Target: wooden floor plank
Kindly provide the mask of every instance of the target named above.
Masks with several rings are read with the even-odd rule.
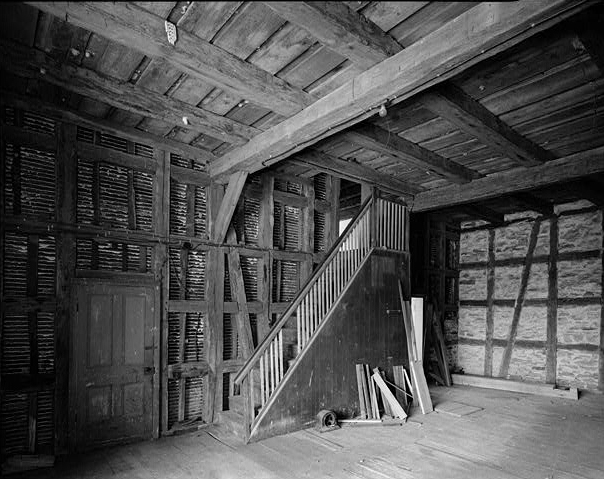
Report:
[[[529,395],[505,391],[456,386],[450,388],[432,387],[430,393],[436,407],[459,415],[446,413],[422,415],[418,407],[412,407],[405,425],[393,427],[344,428],[322,433],[309,429],[247,445],[223,442],[208,434],[214,428],[207,428],[188,434],[104,449],[83,454],[58,458],[54,468],[28,472],[15,477],[23,479],[95,477],[99,479],[162,478],[238,478],[255,479],[327,477],[340,478],[425,479],[439,477],[454,479],[481,477],[492,479],[522,479],[565,478],[592,479],[604,477],[604,395],[585,393],[577,401]],[[472,407],[481,409],[466,415],[460,414]]]

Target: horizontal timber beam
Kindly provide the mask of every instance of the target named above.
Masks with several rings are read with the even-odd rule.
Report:
[[[376,112],[380,104],[387,100],[401,101],[429,88],[463,71],[480,61],[490,57],[561,21],[585,7],[582,1],[543,0],[531,2],[496,3],[480,3],[412,45],[361,73],[336,90],[317,101],[300,112],[255,137],[244,146],[232,150],[210,165],[211,176],[222,181],[233,171],[244,169],[251,173],[278,162],[327,136],[334,134],[367,118]]]
[[[359,127],[355,127],[338,135],[338,137],[351,142],[359,146],[378,152],[437,174],[455,183],[466,183],[481,176],[479,173],[463,166],[408,140],[374,125],[364,125]]]
[[[304,29],[330,49],[348,59],[363,69],[367,69],[402,50],[401,46],[391,37],[385,33],[375,24],[363,16],[351,9],[342,2],[285,2],[271,1],[264,3],[270,8],[287,21]]]
[[[36,8],[130,48],[137,50],[154,59],[164,60],[178,70],[217,87],[231,94],[284,115],[292,115],[314,101],[312,96],[286,82],[183,29],[178,29],[178,38],[175,45],[170,45],[166,37],[164,19],[130,2],[25,2]]]
[[[311,149],[297,154],[289,161],[311,167],[319,171],[341,178],[356,182],[362,182],[370,184],[385,192],[407,197],[407,198],[416,194],[421,190],[418,186],[411,185],[360,163],[340,159],[319,151]]]
[[[0,54],[4,60],[3,67],[22,77],[43,80],[71,91],[128,112],[162,121],[173,126],[184,127],[228,143],[240,145],[244,144],[251,138],[258,134],[260,130],[178,100],[128,82],[116,79],[104,74],[73,65],[61,64],[48,55],[41,51],[25,47],[12,42],[0,41]]]
[[[432,111],[470,135],[475,137],[484,144],[489,146],[504,156],[510,158],[523,166],[533,166],[554,159],[554,155],[519,134],[481,104],[451,83],[446,83],[418,97],[418,101]]]
[[[151,134],[141,130],[91,116],[85,113],[59,105],[33,98],[15,94],[4,90],[0,90],[0,105],[7,106],[33,112],[94,129],[143,144],[175,153],[185,158],[194,159],[203,163],[217,159],[210,151],[195,147],[172,139]]]
[[[453,185],[427,190],[416,195],[414,201],[413,212],[418,212],[434,210],[460,204],[465,204],[495,198],[499,196],[528,191],[541,187],[573,180],[592,174],[604,172],[604,146],[578,153],[554,160],[541,165],[492,175],[475,180],[468,184],[462,185]]]

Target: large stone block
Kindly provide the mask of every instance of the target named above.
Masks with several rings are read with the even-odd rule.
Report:
[[[524,221],[515,223],[503,228],[496,229],[495,244],[495,259],[505,259],[523,257],[527,254],[531,231],[534,223],[533,221]],[[549,250],[549,222],[544,222],[540,224],[537,242],[534,254],[548,254]]]
[[[547,299],[548,295],[548,263],[534,263],[531,265],[525,297],[528,299]]]
[[[545,382],[545,376],[546,354],[545,349],[532,349],[515,347],[512,353],[508,374],[510,378],[526,381]]]
[[[459,296],[460,300],[486,300],[487,294],[486,269],[473,270],[463,270],[460,272],[459,283]]]
[[[464,338],[472,338],[484,340],[486,335],[486,307],[471,307],[461,306],[459,312],[458,336]]]
[[[546,340],[547,316],[547,308],[536,306],[524,306],[521,311],[517,329],[516,340]],[[510,307],[495,307],[493,316],[494,328],[493,338],[498,339],[502,339],[507,340],[509,333],[513,317],[514,308]]]
[[[460,234],[460,263],[478,262],[482,261],[486,262],[488,258],[488,230],[479,230]]]
[[[602,292],[601,281],[602,269],[601,260],[597,259],[590,260],[564,261],[558,261],[558,294],[559,298],[596,297],[600,297]]]
[[[602,215],[600,210],[592,212],[588,212],[575,215],[563,216],[559,217],[559,251],[582,251],[598,249],[602,248]]]
[[[558,310],[557,341],[561,344],[591,344],[598,345],[600,341],[601,305],[585,305],[581,306],[575,305],[559,305]]]
[[[557,382],[559,385],[576,387],[582,389],[587,389],[596,390],[598,386],[598,351],[568,350],[558,348],[557,354]]]
[[[479,346],[463,344],[459,344],[457,350],[457,368],[463,368],[465,373],[470,374],[483,375],[484,371],[484,355],[485,351],[484,346]]]
[[[545,382],[545,372],[546,354],[544,349],[539,349],[521,348],[516,346],[513,350],[508,371],[506,378],[524,381],[541,382]],[[502,347],[493,347],[493,376],[499,376],[504,350]]]
[[[494,299],[515,299],[517,298],[521,280],[522,266],[508,266],[504,267],[495,267],[495,276]]]

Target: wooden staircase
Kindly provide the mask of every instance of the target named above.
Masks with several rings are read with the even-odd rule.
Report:
[[[408,211],[403,204],[372,196],[367,200],[323,261],[301,289],[279,320],[275,323],[266,337],[257,347],[234,378],[234,383],[240,387],[240,394],[229,398],[229,410],[218,414],[217,422],[223,430],[246,442],[254,438],[256,427],[266,414],[285,383],[289,372],[293,371],[330,316],[338,307],[339,301],[373,251],[377,249],[399,252],[408,250]]]

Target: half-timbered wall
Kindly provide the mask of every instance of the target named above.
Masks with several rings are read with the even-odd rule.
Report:
[[[284,177],[269,172],[249,177],[231,222],[236,235],[228,234],[226,244],[215,244],[209,240],[225,187],[210,183],[205,164],[177,155],[160,144],[139,143],[130,133],[122,137],[12,107],[2,108],[1,167],[1,327],[1,446],[2,454],[60,452],[68,449],[69,375],[70,322],[75,310],[71,287],[77,277],[153,283],[159,292],[158,337],[155,436],[213,420],[214,412],[228,406],[232,372],[238,371],[245,355],[236,325],[241,318],[250,322],[254,345],[260,341],[336,238],[339,181],[323,174],[310,178]]]
[[[461,234],[459,335],[457,365],[467,373],[557,384],[594,390],[604,388],[602,349],[602,210],[586,202],[558,206],[553,217],[541,217],[527,212],[507,217],[508,225],[499,228],[477,227],[473,224],[465,224]]]

